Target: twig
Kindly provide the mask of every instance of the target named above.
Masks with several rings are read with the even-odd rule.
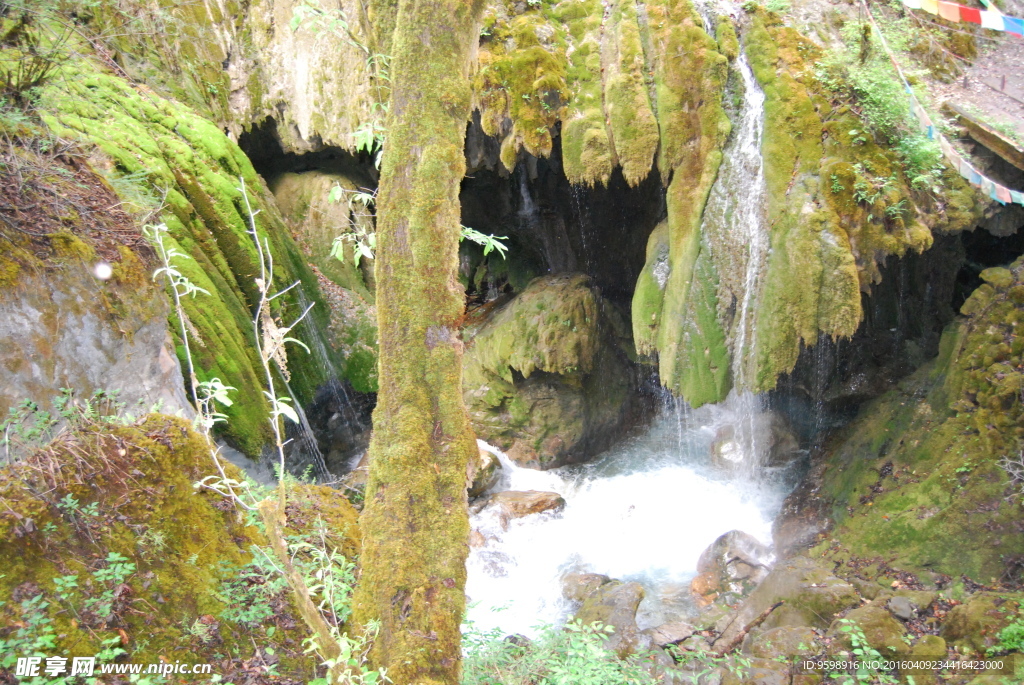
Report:
[[[767,608],[756,618],[748,624],[731,639],[719,647],[715,647],[715,651],[720,655],[724,655],[739,645],[751,630],[763,623],[774,610],[786,602],[782,600]],[[715,645],[719,642],[716,640]]]

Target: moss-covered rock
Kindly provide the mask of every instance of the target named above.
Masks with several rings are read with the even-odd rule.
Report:
[[[1018,483],[1011,482],[999,460],[1019,454],[1024,430],[1020,390],[1022,386],[1020,328],[1024,324],[1023,299],[1015,297],[1022,281],[1022,265],[1018,260],[1008,269],[993,270],[989,276],[999,284],[983,283],[961,308],[966,317],[951,324],[944,333],[939,358],[878,400],[865,407],[829,460],[823,491],[834,502],[833,515],[839,524],[834,534],[849,555],[868,557],[887,554],[893,567],[915,571],[931,571],[956,576],[964,574],[988,583],[1015,571],[1008,565],[1024,544],[1024,535],[1019,529]]]
[[[948,643],[956,647],[963,653],[984,655],[988,649],[996,647],[999,643],[999,632],[1010,623],[1019,618],[1021,609],[1024,605],[1024,596],[1018,593],[1000,594],[989,592],[982,592],[971,596],[968,600],[952,609],[942,627],[942,638]]]
[[[549,468],[581,458],[607,440],[622,424],[628,410],[632,378],[625,350],[629,343],[616,312],[590,285],[587,277],[579,274],[537,278],[517,297],[493,314],[470,341],[464,364],[464,395],[478,436],[510,451],[511,458],[532,467]]]
[[[855,609],[833,622],[829,629],[829,636],[835,640],[830,647],[830,651],[851,650],[853,646],[850,635],[851,631],[861,631],[868,645],[888,657],[904,655],[911,651],[910,641],[903,626],[884,608],[872,605]]]
[[[300,339],[328,328],[329,313],[323,305],[316,278],[296,247],[263,183],[242,151],[215,125],[186,107],[134,86],[83,58],[67,68],[67,77],[44,97],[47,124],[57,133],[98,147],[108,156],[119,174],[140,176],[150,188],[166,194],[161,218],[169,228],[168,245],[189,257],[175,260],[175,267],[193,283],[209,293],[183,299],[197,375],[201,381],[216,377],[237,389],[224,431],[247,454],[258,455],[270,434],[262,382],[263,372],[255,348],[250,314],[258,299],[254,281],[260,270],[254,242],[250,232],[250,205],[261,240],[266,240],[274,259],[274,282],[279,289],[299,280],[301,287],[274,302],[274,316],[289,322],[302,313],[304,301],[320,302],[310,313],[310,325],[296,331]],[[300,402],[308,402],[325,378],[323,365],[301,351],[291,356],[292,388]],[[172,312],[172,330],[177,337],[182,327]],[[178,339],[178,354],[185,352]]]
[[[192,485],[207,477],[221,478],[207,444],[184,420],[156,414],[130,425],[82,420],[44,449],[0,471],[0,566],[0,635],[28,653],[14,629],[21,625],[29,641],[52,633],[54,653],[87,657],[100,653],[103,641],[114,639],[134,662],[182,661],[211,663],[221,657],[224,671],[234,671],[253,652],[252,633],[260,633],[260,650],[269,645],[277,650],[283,672],[308,672],[309,662],[298,647],[306,631],[281,583],[263,588],[258,584],[274,582],[274,575],[264,576],[253,570],[251,546],[267,544],[254,519],[246,520],[224,496]],[[325,523],[329,547],[353,559],[359,550],[358,514],[339,492],[326,488],[299,486],[289,494],[289,535],[309,535]],[[234,466],[222,461],[220,467],[230,477],[241,478]]]

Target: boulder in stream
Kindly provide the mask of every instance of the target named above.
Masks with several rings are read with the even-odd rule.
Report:
[[[609,577],[603,574],[591,573],[573,572],[565,575],[562,580],[562,594],[565,599],[576,602],[583,602],[597,589],[612,581]]]
[[[635,392],[630,333],[622,318],[583,274],[560,274],[534,279],[524,291],[492,313],[474,335],[469,328],[464,333],[469,338],[464,359],[464,395],[476,435],[506,450],[511,460],[524,467],[547,469],[578,461],[607,445],[627,424]]]
[[[477,512],[489,508],[495,508],[503,529],[507,528],[510,520],[544,512],[557,512],[564,508],[566,502],[559,494],[551,492],[534,491],[504,491],[488,496],[476,507]]]
[[[691,590],[699,606],[706,606],[720,594],[726,592],[738,594],[746,594],[760,583],[768,574],[775,557],[769,548],[750,535],[741,531],[735,530],[723,534],[702,553],[698,561],[697,568],[698,574],[691,583]]]

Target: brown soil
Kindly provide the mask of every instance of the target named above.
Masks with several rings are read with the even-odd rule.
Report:
[[[51,137],[41,136],[24,139],[8,139],[0,141],[0,244],[5,252],[9,246],[27,249],[39,259],[45,261],[53,255],[50,235],[71,232],[92,246],[101,258],[111,262],[120,261],[119,245],[127,246],[145,258],[151,254],[151,250],[139,230],[139,221],[125,210],[110,186],[90,166],[81,149],[73,144]]]

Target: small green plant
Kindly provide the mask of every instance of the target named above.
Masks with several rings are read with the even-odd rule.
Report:
[[[789,0],[767,0],[764,6],[768,10],[777,14],[784,14],[788,12],[791,6]]]
[[[853,675],[858,683],[876,683],[880,685],[898,685],[899,679],[892,675],[870,669],[869,664],[873,663],[884,662],[884,657],[878,650],[871,646],[861,627],[854,621],[847,619],[840,619],[838,630],[848,637],[851,645],[850,654],[853,660],[859,664]],[[833,679],[841,678],[842,673],[832,673],[828,676]]]
[[[845,188],[842,184],[837,174],[831,174],[830,178],[831,184],[831,190],[833,194],[844,192]]]
[[[225,620],[249,626],[260,625],[275,614],[271,603],[287,588],[287,582],[270,561],[266,553],[254,547],[252,561],[221,582],[215,595],[224,602],[225,606],[219,617]]]
[[[988,649],[987,653],[989,657],[998,654],[1012,652],[1024,652],[1024,616],[1018,616],[1016,620],[1012,622],[1002,629],[998,634],[998,644]]]

